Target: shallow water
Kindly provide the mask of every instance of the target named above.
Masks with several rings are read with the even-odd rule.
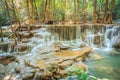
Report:
[[[84,63],[88,65],[88,70],[90,74],[99,78],[106,78],[110,80],[120,80],[120,55],[112,55],[110,51],[109,50],[101,49],[96,49],[95,51],[103,58],[99,60],[98,60],[87,61]],[[120,53],[119,51],[118,53]]]

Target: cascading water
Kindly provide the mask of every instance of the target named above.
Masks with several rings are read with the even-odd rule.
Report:
[[[108,37],[109,34],[110,36],[110,31],[112,31],[112,29],[107,29],[105,35],[105,45],[107,48],[111,48],[112,46],[111,45],[111,41]]]
[[[114,26],[112,27],[106,26],[105,39],[105,44],[106,48],[112,48],[113,44],[115,41],[114,41],[117,35],[118,37],[120,33],[120,32],[119,28],[120,30],[120,27],[118,26]]]
[[[33,45],[31,45],[33,48],[30,53],[38,53],[36,52],[40,53],[47,50],[44,50],[48,48],[46,47],[52,42],[54,42],[55,38],[55,36],[51,33],[47,31],[46,27],[42,28],[39,28],[41,29],[34,31],[36,32],[33,38],[32,38],[30,43],[28,43]]]
[[[62,42],[62,43],[71,45],[75,44],[79,44],[83,42],[84,43],[89,46],[91,46],[95,48],[96,47],[102,47],[103,39],[103,35],[101,34],[104,34],[104,26],[102,25],[103,26],[95,25],[96,26],[92,25],[80,25],[82,26],[77,25],[75,26],[48,26],[47,29],[53,36],[54,34],[54,37],[58,39],[58,42]],[[95,46],[98,45],[100,46]]]
[[[94,43],[94,39],[95,35],[93,34],[92,34],[91,30],[86,30],[86,36],[85,40],[86,44],[92,47],[95,47]]]

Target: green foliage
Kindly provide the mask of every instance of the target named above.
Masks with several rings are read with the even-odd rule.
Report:
[[[87,73],[83,70],[81,68],[77,68],[76,67],[75,72],[77,75],[78,76],[78,80],[87,80]]]
[[[78,79],[79,80],[87,80],[88,75],[87,75],[86,71],[82,70],[84,69],[79,68],[75,68],[71,71],[70,75],[77,75]]]
[[[114,17],[112,18],[116,19],[120,19],[120,0],[116,0],[116,3],[113,14]]]
[[[49,3],[50,10],[50,14],[49,12],[50,17],[53,17],[50,19],[53,19],[57,21],[57,20],[59,21],[60,20],[64,20],[66,17],[66,13],[68,10],[69,14],[69,19],[73,19],[74,17],[75,6],[74,5],[74,0],[68,0],[68,6],[66,9],[66,0],[50,0],[50,5]],[[81,20],[84,20],[84,17],[83,16],[85,12],[87,16],[87,20],[92,21],[94,6],[94,0],[76,0],[77,4],[76,3],[76,8],[78,13],[77,14],[77,19],[80,15]],[[19,0],[14,0],[14,1],[16,9],[17,18],[21,20],[19,21],[24,21],[23,17],[24,18],[28,17],[27,13],[28,13],[27,11],[26,0],[20,0],[20,3],[16,5],[16,2],[19,2]],[[4,25],[10,23],[8,16],[7,11],[5,4],[5,1],[3,0],[0,3],[0,13],[2,17],[1,19],[0,17],[2,25]],[[47,0],[35,0],[36,5],[37,9],[37,13],[38,13],[41,20],[44,18],[45,7],[46,3]],[[113,18],[116,19],[120,19],[120,0],[116,0],[113,14]],[[96,0],[97,2],[97,10],[100,9],[100,13],[101,15],[100,17],[104,16],[102,15],[104,10],[105,4],[105,0]],[[13,19],[13,20],[10,21],[14,21],[14,19],[13,8],[12,10],[13,6],[11,4],[11,0],[7,0],[8,6],[10,10],[9,12],[10,14],[11,19]],[[109,0],[108,10],[108,14],[109,13],[111,6],[111,1],[113,0]],[[38,15],[37,17],[34,13],[35,19],[37,19]],[[16,7],[18,5],[20,5],[20,8]],[[25,9],[22,11],[20,10]],[[35,5],[34,2],[33,5]],[[34,7],[35,9],[35,6]]]

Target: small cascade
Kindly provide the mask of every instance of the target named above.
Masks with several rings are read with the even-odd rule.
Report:
[[[36,52],[41,53],[42,51],[41,50],[47,51],[44,49],[47,49],[47,46],[51,44],[49,43],[55,42],[53,41],[58,40],[58,37],[55,37],[58,35],[54,33],[49,33],[51,32],[47,31],[47,26],[43,27],[45,28],[39,28],[41,29],[34,31],[36,32],[34,36],[31,40],[29,44],[30,45],[31,45],[33,49],[29,52],[32,54],[33,53],[38,53]]]
[[[114,41],[117,36],[119,36],[120,32],[119,34],[120,30],[119,31],[120,27],[118,26],[114,26],[112,27],[106,26],[106,30],[105,34],[104,38],[105,36],[105,44],[106,48],[112,48],[113,43],[115,43],[115,41]]]
[[[95,35],[93,34],[92,34],[91,30],[86,30],[86,35],[85,42],[88,46],[95,47],[94,42]]]
[[[111,39],[113,34],[112,33],[112,28],[107,28],[105,34],[105,44],[106,48],[112,48],[111,43]]]
[[[87,28],[86,28],[84,33],[85,35],[84,34],[85,37],[84,42],[89,46],[93,48],[95,48],[102,47],[103,39],[103,35],[102,31],[103,33],[102,29],[104,28],[101,28],[97,30],[96,29],[97,26],[95,27],[91,25]]]
[[[12,42],[9,42],[8,48],[7,52],[9,53],[7,54],[10,54],[12,50]]]

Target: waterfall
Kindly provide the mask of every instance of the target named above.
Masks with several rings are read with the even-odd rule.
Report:
[[[119,26],[115,26],[111,27],[106,26],[105,39],[105,46],[108,48],[112,48],[112,44],[114,41],[115,37],[119,35],[120,33],[119,34],[120,30],[119,31],[120,27]]]
[[[92,34],[91,30],[86,30],[86,35],[85,42],[88,46],[95,47],[94,42],[95,35],[93,34]]]
[[[105,45],[107,48],[111,48],[111,42],[110,37],[112,36],[110,36],[112,29],[106,29],[105,36]]]
[[[41,53],[41,52],[45,52],[47,50],[47,51],[50,51],[48,49],[50,49],[51,51],[52,47],[51,47],[51,49],[50,48],[48,48],[51,45],[51,43],[53,43],[55,40],[58,40],[57,34],[55,34],[54,32],[53,33],[49,32],[49,28],[46,26],[46,27],[42,28],[39,29],[39,30],[36,30],[36,33],[34,34],[34,37],[31,40],[29,44],[31,44],[32,47],[34,48],[30,52],[32,54],[32,53]],[[47,48],[48,48],[48,49]]]

